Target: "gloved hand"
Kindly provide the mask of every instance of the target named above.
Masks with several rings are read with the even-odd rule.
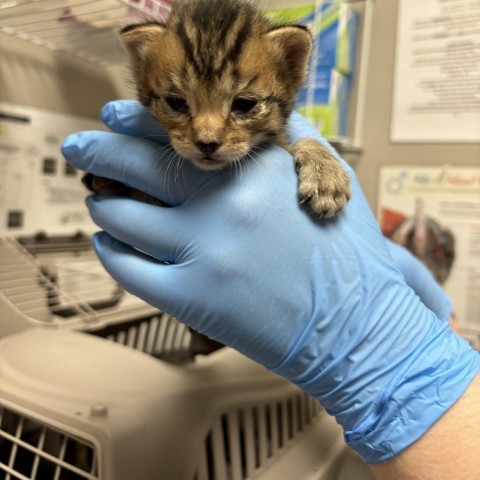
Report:
[[[433,311],[440,320],[448,322],[452,314],[452,305],[450,299],[444,290],[424,264],[413,255],[410,251],[398,244],[386,238],[386,244],[395,265],[401,272],[406,282],[415,292],[426,306]]]
[[[81,169],[124,182],[175,206],[168,208],[142,203],[128,198],[89,196],[87,204],[93,219],[105,231],[94,238],[95,249],[107,271],[128,290],[207,336],[234,348],[295,383],[316,398],[343,425],[346,441],[370,464],[390,459],[422,435],[463,393],[480,367],[479,355],[423,305],[394,266],[385,243],[353,172],[345,165],[352,178],[353,196],[344,212],[334,221],[315,221],[298,205],[296,175],[291,155],[274,145],[254,154],[252,159],[233,172],[203,172],[177,158],[164,144],[166,134],[137,102],[117,102],[107,105],[102,112],[105,123],[117,133],[85,132],[72,135],[64,141],[63,152],[69,162]],[[292,141],[308,136],[324,141],[303,117],[293,113],[289,126]]]

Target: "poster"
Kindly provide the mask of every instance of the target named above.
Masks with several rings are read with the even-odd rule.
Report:
[[[378,213],[378,220],[385,235],[406,246],[415,253],[429,268],[451,297],[459,327],[466,332],[476,332],[478,339],[480,334],[480,168],[456,167],[424,167],[396,166],[382,168],[380,174]]]
[[[391,135],[392,142],[480,142],[480,0],[399,0],[399,8],[397,30]]]

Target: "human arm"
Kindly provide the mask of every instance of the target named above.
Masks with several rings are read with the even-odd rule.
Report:
[[[479,453],[480,439],[480,378],[478,374],[463,395],[421,438],[395,457],[385,462],[375,465],[369,465],[372,472],[378,480],[471,480],[479,477],[480,467],[480,457]]]
[[[480,379],[478,375],[460,399],[426,434],[397,456],[386,462],[370,466],[375,476],[380,480],[395,479],[472,479],[480,474],[480,456],[478,450],[480,440],[478,430],[480,423]],[[452,310],[451,302],[445,292],[425,266],[405,248],[387,239],[387,246],[396,265],[402,273],[406,282],[419,296],[424,304],[434,312],[439,319],[446,321],[451,320]]]
[[[480,470],[478,450],[479,439],[478,430],[480,410],[480,378],[477,376],[460,400],[422,437],[393,459],[370,467],[376,478],[381,480],[404,479],[474,479]],[[449,297],[426,267],[409,251],[386,238],[387,247],[394,262],[404,277],[406,282],[415,292],[426,306],[435,313],[441,321],[450,321],[452,306]]]
[[[168,202],[175,208],[165,208],[116,197],[89,197],[88,204],[93,219],[107,232],[95,237],[95,247],[106,269],[129,290],[208,336],[233,347],[296,384],[317,398],[344,428],[346,441],[370,463],[388,462],[427,432],[467,389],[479,367],[479,357],[422,303],[393,265],[385,243],[352,171],[353,196],[344,213],[334,221],[316,222],[298,206],[295,170],[288,154],[275,146],[262,151],[237,172],[200,172],[185,163],[172,164],[166,148],[141,136],[163,135],[145,111],[134,104],[116,105],[103,112],[109,127],[139,138],[100,132],[78,134],[65,141],[64,154],[76,166],[101,176],[110,176]],[[301,118],[293,118],[291,136],[318,135]]]
[[[452,304],[450,299],[444,290],[424,264],[418,259],[408,250],[402,246],[386,238],[387,247],[395,265],[401,272],[406,282],[415,292],[426,306],[435,313],[440,320],[449,321],[452,314]]]

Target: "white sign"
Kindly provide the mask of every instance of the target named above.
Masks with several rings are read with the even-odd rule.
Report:
[[[480,142],[480,0],[399,0],[399,6],[391,135],[392,141],[405,142]]]
[[[26,107],[0,103],[0,234],[35,234],[39,232],[45,232],[49,234],[73,234],[79,231],[89,234],[97,229],[90,218],[84,202],[88,192],[81,182],[82,173],[70,166],[63,158],[60,149],[63,138],[69,134],[79,130],[106,129],[99,121],[92,120]]]
[[[461,329],[470,329],[480,333],[480,168],[446,167],[400,167],[382,167],[380,176],[378,217],[382,230],[385,235],[405,245],[420,257],[443,285],[453,302],[453,309]]]

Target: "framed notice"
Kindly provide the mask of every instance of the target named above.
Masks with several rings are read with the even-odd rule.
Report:
[[[480,142],[480,0],[399,0],[399,7],[397,31],[391,136],[392,141],[399,142]]]

